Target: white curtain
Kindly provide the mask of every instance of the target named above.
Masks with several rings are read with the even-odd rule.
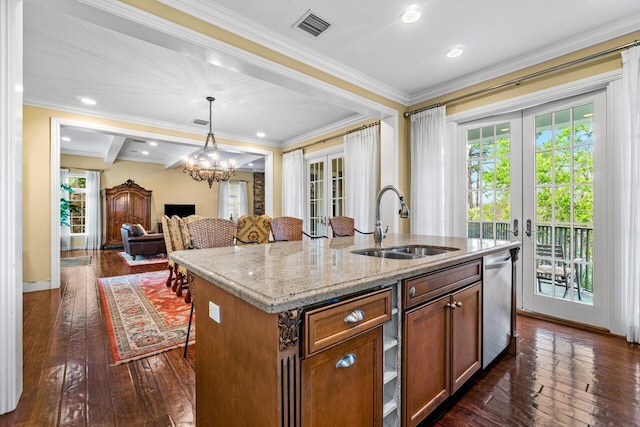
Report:
[[[101,220],[100,197],[100,172],[96,171],[86,171],[86,190],[85,213],[85,238],[84,249],[100,249],[101,243]]]
[[[218,202],[219,208],[218,217],[224,219],[229,219],[230,215],[228,200],[229,200],[229,181],[219,182],[219,189]]]
[[[247,182],[243,181],[238,181],[239,191],[239,198],[238,211],[239,209],[238,217],[245,215],[247,215],[248,211],[248,205],[247,186]]]
[[[620,224],[619,239],[619,266],[613,266],[620,269],[620,300],[614,302],[611,306],[613,311],[618,307],[621,311],[623,332],[629,342],[640,343],[640,189],[640,47],[634,47],[622,53],[623,63],[622,92],[622,130],[620,134],[620,147],[615,151],[619,154],[618,169],[620,184],[619,189],[620,193],[618,210],[619,215],[617,219]]]
[[[304,218],[304,191],[305,181],[303,151],[299,149],[283,155],[283,208],[282,210],[283,216],[290,216],[298,218]]]
[[[372,231],[375,220],[375,212],[376,192],[378,184],[379,144],[379,125],[375,125],[365,129],[347,134],[344,138],[345,202],[345,215],[354,218],[354,226],[361,231]]]
[[[60,225],[60,247],[61,251],[67,251],[71,249],[70,229],[70,225]],[[63,184],[68,185],[69,181],[68,182],[69,170],[67,169],[60,169],[60,183]],[[69,192],[60,189],[60,198],[67,200],[69,199]],[[69,219],[67,219],[67,224],[69,224]]]
[[[442,106],[411,115],[411,196],[410,200],[411,218],[411,230],[412,234],[435,235],[455,235],[457,231],[457,221],[454,207],[457,197],[457,181],[452,179],[452,172],[457,170],[458,155],[455,144],[447,143],[446,109]]]

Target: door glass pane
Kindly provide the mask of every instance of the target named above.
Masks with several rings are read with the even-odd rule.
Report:
[[[332,208],[330,214],[332,217],[344,215],[344,190],[343,157],[331,159],[332,171],[332,180],[331,184],[332,188]]]
[[[510,139],[510,123],[496,124],[467,130],[467,235],[472,238],[509,239],[510,207],[511,166]]]
[[[593,104],[586,104],[537,116],[535,134],[536,147],[535,160],[536,256],[536,269],[535,294],[543,296],[593,305],[593,205],[594,174],[593,143]]]
[[[309,224],[309,233],[312,235],[318,235],[318,233],[323,233],[323,229],[324,203],[324,175],[325,163],[321,160],[320,162],[309,163],[309,198],[308,202]]]

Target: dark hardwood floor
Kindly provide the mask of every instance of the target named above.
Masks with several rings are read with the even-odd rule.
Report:
[[[62,269],[62,284],[59,290],[24,293],[24,390],[17,409],[11,413],[0,416],[0,426],[53,426],[57,425],[120,426],[186,426],[195,424],[195,346],[190,346],[187,359],[182,358],[182,348],[113,367],[96,278],[165,269],[165,264],[128,267],[114,251],[71,251],[63,256],[93,255],[93,264],[85,267],[67,267]],[[444,426],[527,426],[589,425],[640,426],[640,346],[626,343],[624,339],[581,330],[544,321],[518,316],[519,330],[522,337],[521,354],[516,357],[506,356],[485,373],[473,380],[464,395],[450,402],[446,412],[442,411],[422,424]]]
[[[0,426],[53,426],[60,425],[115,426],[166,426],[195,424],[195,349],[191,345],[186,360],[182,356],[183,349],[177,349],[143,359],[112,367],[108,336],[96,279],[102,277],[139,273],[166,269],[166,264],[128,267],[114,250],[106,251],[70,251],[62,256],[93,255],[92,265],[62,268],[61,289],[26,293],[23,297],[24,390],[16,411],[0,416]]]

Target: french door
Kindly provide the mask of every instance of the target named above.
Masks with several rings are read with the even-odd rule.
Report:
[[[306,196],[305,223],[309,234],[313,236],[324,236],[331,237],[332,233],[330,229],[329,218],[336,216],[342,216],[344,212],[344,160],[342,152],[311,158],[306,161]]]
[[[609,285],[606,279],[606,245],[604,231],[606,156],[606,96],[604,92],[597,92],[529,110],[523,116],[523,146],[526,153],[523,164],[524,184],[523,212],[525,223],[523,270],[525,285],[523,289],[523,308],[529,310],[582,323],[605,327],[608,325],[608,301]]]
[[[607,327],[608,305],[608,286],[604,275],[606,258],[603,254],[604,239],[598,231],[603,229],[605,198],[604,189],[606,101],[604,92],[569,99],[507,115],[461,125],[467,153],[467,236],[488,239],[508,239],[514,236],[523,243],[517,288],[519,306],[527,310],[573,321]]]

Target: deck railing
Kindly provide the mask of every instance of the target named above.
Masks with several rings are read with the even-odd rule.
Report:
[[[580,260],[575,262],[575,266],[578,270],[582,287],[586,291],[593,292],[593,228],[589,227],[574,227],[543,225],[537,225],[535,233],[537,244],[557,244],[562,245],[565,256],[569,261]],[[468,222],[468,236],[472,238],[485,238],[503,240],[510,240],[510,224],[507,222],[486,223],[472,222]],[[555,242],[552,242],[553,234],[555,228]],[[524,232],[521,228],[520,233]]]

